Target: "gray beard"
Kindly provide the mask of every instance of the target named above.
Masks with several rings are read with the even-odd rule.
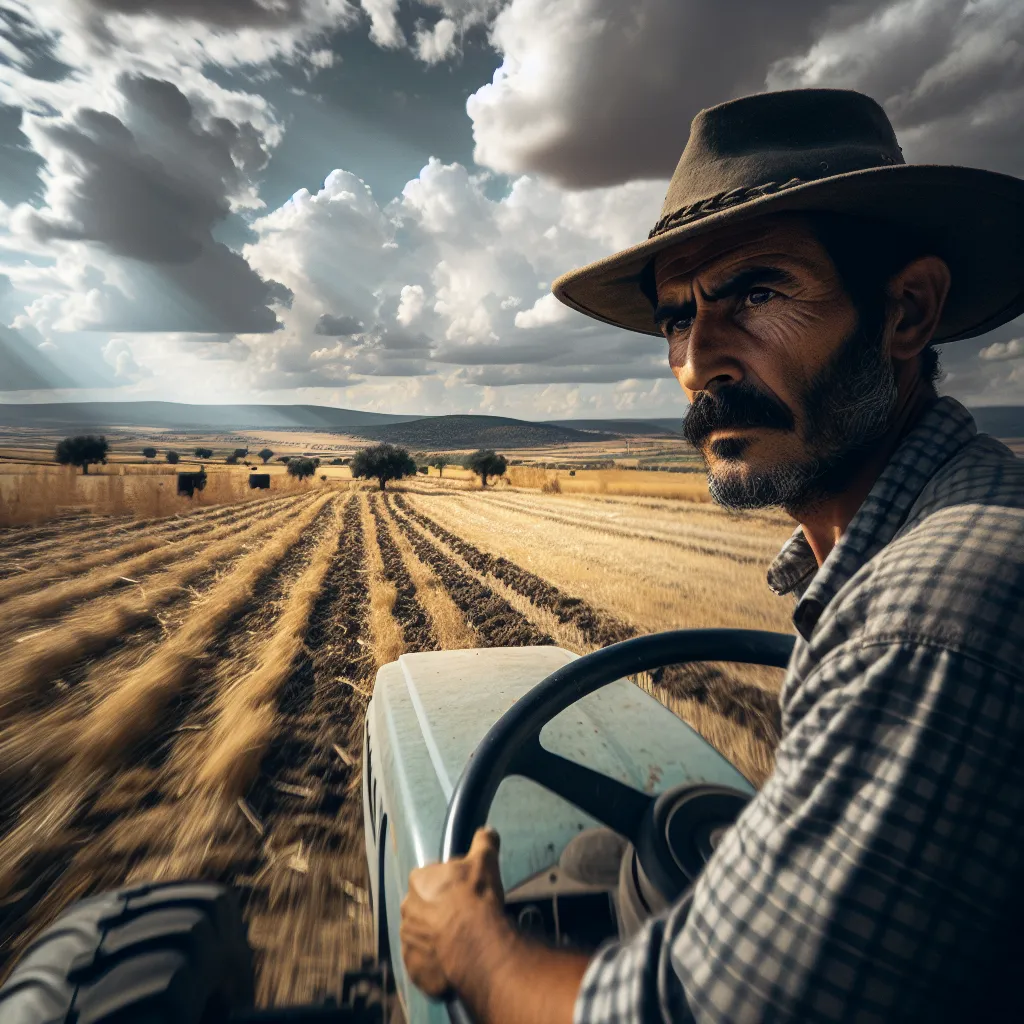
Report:
[[[843,343],[832,362],[821,371],[808,388],[803,400],[809,453],[803,461],[769,467],[761,471],[743,473],[740,461],[736,460],[735,471],[713,472],[708,464],[706,452],[702,452],[708,472],[709,491],[714,502],[731,509],[781,508],[796,515],[843,491],[870,452],[872,445],[888,431],[898,398],[894,369],[882,343],[882,330],[871,343],[859,327]]]

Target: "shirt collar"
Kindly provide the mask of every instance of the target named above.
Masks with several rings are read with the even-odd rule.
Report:
[[[955,399],[944,397],[934,402],[900,444],[846,530],[819,570],[809,544],[799,527],[787,541],[768,571],[768,585],[777,594],[802,593],[792,617],[797,630],[807,641],[828,603],[857,571],[893,539],[923,488],[939,469],[976,435],[976,426],[970,413]]]

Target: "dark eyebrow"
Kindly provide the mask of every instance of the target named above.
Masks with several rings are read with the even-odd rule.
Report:
[[[706,299],[712,302],[731,297],[749,290],[752,286],[760,284],[795,284],[795,278],[789,272],[777,267],[767,266],[755,266],[741,270],[706,295]]]
[[[714,302],[741,294],[756,285],[779,284],[793,285],[797,279],[787,271],[773,266],[754,266],[740,270],[706,295],[707,301]],[[691,318],[697,314],[696,300],[689,300],[678,304],[661,304],[655,309],[654,318],[657,327],[662,328],[669,320]]]

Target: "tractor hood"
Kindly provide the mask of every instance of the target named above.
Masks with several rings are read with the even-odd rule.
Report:
[[[469,650],[407,654],[379,671],[369,712],[372,752],[369,784],[388,819],[389,839],[405,868],[438,860],[448,801],[465,765],[490,727],[529,689],[577,656],[556,647]],[[711,782],[754,793],[747,780],[692,729],[633,683],[622,679],[575,703],[546,726],[540,738],[546,748],[645,792],[656,793],[685,782]],[[529,779],[510,777],[501,784],[488,820],[502,836],[501,867],[507,889],[554,864],[570,838],[598,822]]]

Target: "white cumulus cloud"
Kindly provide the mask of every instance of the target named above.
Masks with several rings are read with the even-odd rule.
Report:
[[[1015,338],[1005,342],[995,342],[981,349],[978,356],[983,360],[996,362],[1024,358],[1024,338]]]
[[[422,285],[405,285],[401,290],[399,304],[396,316],[396,320],[405,326],[409,326],[418,319],[424,308],[425,302],[425,293]]]

